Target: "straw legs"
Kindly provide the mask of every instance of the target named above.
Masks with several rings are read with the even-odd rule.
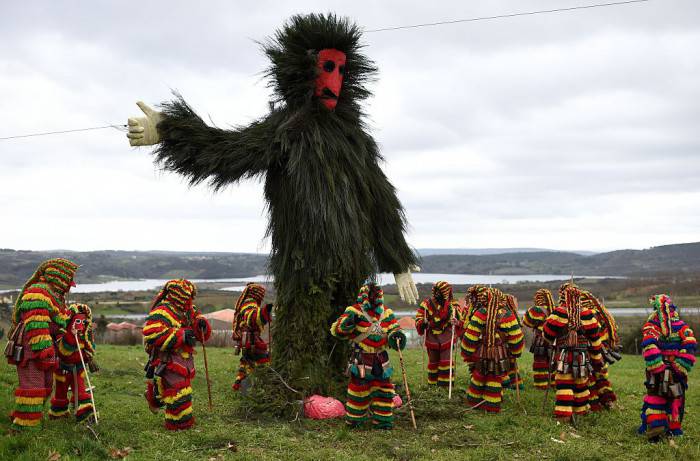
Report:
[[[467,401],[470,406],[475,407],[478,405],[479,408],[490,413],[498,413],[501,409],[503,390],[503,382],[507,377],[508,373],[496,374],[482,374],[478,367],[474,367],[471,372],[470,383],[467,392]]]
[[[393,428],[393,407],[394,387],[389,378],[378,378],[372,375],[362,378],[352,375],[347,389],[346,414],[346,421],[349,426],[356,427],[367,421],[368,417],[371,418],[374,428],[389,429]]]
[[[545,390],[549,384],[553,388],[555,382],[553,374],[548,377],[550,362],[548,355],[533,355],[533,386],[537,389]]]
[[[53,373],[56,386],[53,398],[51,400],[51,406],[49,412],[49,417],[53,419],[70,416],[69,406],[75,403],[75,397],[77,392],[78,401],[78,405],[75,414],[77,421],[82,421],[93,413],[93,409],[90,396],[85,384],[85,370],[78,366],[75,372],[78,375],[74,377],[73,370],[67,367],[63,367]],[[70,400],[68,396],[69,389],[72,393]],[[77,391],[74,389],[76,380],[77,377]]]
[[[450,380],[450,369],[452,366],[452,380],[454,384],[454,360],[450,364],[451,329],[437,335],[429,331],[425,332],[425,343],[428,357],[427,374],[428,378],[427,381],[429,385],[435,385],[448,387]]]
[[[607,364],[600,370],[594,372],[590,379],[589,389],[591,394],[590,401],[591,411],[598,411],[604,408],[612,408],[612,405],[617,399],[608,376],[608,368]]]
[[[194,362],[192,355],[186,360],[177,355],[173,355],[160,376],[156,376],[147,383],[146,398],[151,409],[165,408],[165,428],[171,430],[189,429],[195,422],[192,405],[192,393],[191,380],[195,377]]]
[[[684,413],[684,396],[674,398],[655,395],[645,395],[641,415],[642,424],[639,429],[640,434],[646,434],[649,439],[653,439],[662,435],[681,436],[683,433],[681,426]]]
[[[589,377],[576,378],[570,373],[557,373],[555,374],[556,392],[554,415],[557,419],[570,420],[575,416],[586,415],[590,410],[590,400],[591,394],[589,388]]]
[[[237,391],[241,389],[242,382],[249,376],[256,367],[270,363],[268,345],[264,342],[257,340],[252,348],[247,348],[242,350],[239,367],[234,383],[232,386],[233,390]]]
[[[12,429],[17,430],[39,427],[42,419],[44,403],[51,393],[53,383],[52,382],[52,369],[44,369],[43,364],[34,360],[30,360],[16,366],[19,384],[15,390],[15,406],[10,415],[12,422]]]

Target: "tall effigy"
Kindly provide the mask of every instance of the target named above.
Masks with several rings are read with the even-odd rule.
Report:
[[[404,239],[406,220],[395,190],[379,166],[382,159],[377,144],[367,130],[360,103],[371,94],[364,85],[377,73],[374,65],[362,52],[360,27],[332,14],[295,15],[261,46],[271,62],[266,74],[274,94],[269,114],[247,126],[226,130],[208,126],[181,97],[163,104],[160,113],[139,102],[146,117],[129,119],[129,137],[132,145],[155,145],[156,160],[167,170],[184,175],[193,185],[206,181],[216,190],[245,178],[262,178],[269,216],[267,235],[271,238],[270,270],[275,279],[276,305],[273,333],[272,367],[292,385],[308,392],[327,390],[329,376],[339,376],[347,350],[328,334],[328,326],[353,300],[364,280],[379,272],[394,272],[401,297],[413,304],[418,295],[409,270],[417,258]]]

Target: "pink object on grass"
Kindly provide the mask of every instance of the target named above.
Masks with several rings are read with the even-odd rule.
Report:
[[[317,395],[313,395],[304,401],[304,412],[306,417],[312,419],[329,419],[343,417],[345,414],[345,409],[343,403],[334,398]]]
[[[401,397],[397,394],[395,394],[393,398],[393,404],[394,408],[399,408],[401,407],[403,403]]]

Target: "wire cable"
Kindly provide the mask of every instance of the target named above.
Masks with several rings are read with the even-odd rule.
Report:
[[[104,129],[109,128],[113,128],[121,131],[128,126],[125,124],[110,124],[110,125],[95,127],[81,128],[65,130],[48,132],[34,133],[4,137],[0,137],[0,140],[7,140],[12,139],[34,137],[51,135],[58,134],[87,131]]]
[[[443,25],[481,21],[493,20],[533,15],[555,13],[614,6],[619,6],[623,5],[647,2],[652,0],[628,0],[624,1],[596,4],[584,5],[562,8],[512,13],[490,16],[478,17],[443,21],[402,26],[389,27],[367,30],[363,33],[370,33],[410,29]]]

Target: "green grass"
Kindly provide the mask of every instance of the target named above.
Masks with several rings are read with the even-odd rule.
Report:
[[[172,433],[162,427],[162,414],[151,415],[143,398],[143,366],[146,356],[140,346],[100,346],[97,355],[103,371],[93,377],[101,420],[95,429],[98,439],[83,426],[71,421],[45,421],[43,431],[4,437],[10,425],[6,417],[0,423],[0,460],[46,460],[51,450],[55,450],[66,459],[109,459],[111,449],[132,448],[129,459],[193,460],[208,459],[380,460],[459,459],[519,460],[527,459],[573,460],[652,459],[700,459],[700,379],[695,375],[691,380],[685,424],[686,436],[672,446],[667,443],[651,445],[635,434],[644,389],[641,357],[627,356],[612,368],[611,377],[619,398],[619,409],[582,418],[577,429],[558,424],[550,417],[553,395],[550,391],[547,416],[542,415],[543,393],[528,386],[521,396],[522,406],[517,405],[514,391],[507,391],[503,412],[495,417],[468,410],[461,400],[466,384],[465,365],[460,365],[454,399],[448,402],[446,390],[422,388],[420,351],[406,351],[409,380],[414,396],[418,431],[413,430],[405,408],[398,411],[397,427],[393,431],[347,430],[341,420],[327,421],[297,420],[293,422],[246,417],[240,399],[229,389],[238,359],[227,349],[208,348],[215,410],[208,412],[202,355],[197,356],[197,376],[194,382],[197,426],[191,431]],[[12,408],[12,390],[16,381],[15,368],[4,364],[0,366],[0,411],[7,414]],[[396,369],[394,382],[401,382],[398,359],[394,352],[391,357]],[[529,371],[531,362],[529,353],[522,361],[522,367]],[[525,371],[526,384],[530,384],[530,373]],[[229,443],[234,444],[237,451],[227,449]]]

